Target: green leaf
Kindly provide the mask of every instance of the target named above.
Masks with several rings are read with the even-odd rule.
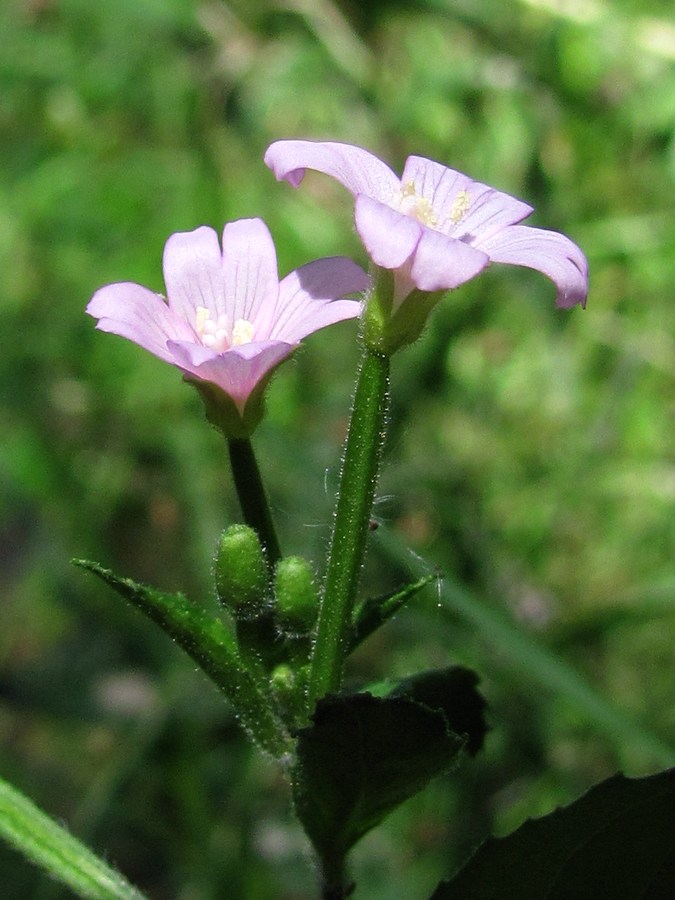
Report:
[[[235,637],[223,621],[212,616],[181,594],[167,594],[119,576],[93,562],[82,560],[72,560],[75,565],[93,573],[119,593],[123,598],[143,612],[158,625],[180,646],[190,655],[230,700],[243,726],[262,749],[279,758],[284,757],[290,750],[290,740],[276,713],[272,698],[240,658]]]
[[[432,710],[407,698],[377,698],[365,693],[343,696],[330,695],[317,703],[312,725],[298,732],[297,762],[293,772],[293,788],[296,810],[304,828],[328,871],[340,869],[345,855],[354,843],[398,806],[423,788],[432,778],[454,767],[464,744],[463,739],[449,730],[443,713]]]
[[[143,895],[120,875],[66,830],[37,807],[34,803],[5,781],[0,778],[0,833],[7,842],[33,862],[47,871],[51,876],[65,884],[80,897],[96,900],[143,900]]]
[[[384,624],[403,607],[406,602],[432,581],[437,580],[437,575],[433,574],[424,577],[402,588],[388,594],[364,600],[355,611],[352,629],[347,639],[348,643],[348,653],[352,652],[375,631]]]
[[[600,900],[664,900],[675,895],[675,768],[646,778],[629,779],[617,774],[596,786],[575,802],[540,819],[528,821],[506,838],[489,838],[454,878],[440,885],[430,900],[570,900]]]
[[[484,716],[487,703],[477,689],[479,678],[475,672],[460,666],[453,666],[440,670],[432,670],[420,673],[403,680],[389,693],[390,697],[404,696],[433,710],[442,710],[450,730],[467,738],[466,749],[469,754],[474,755],[482,748],[487,728]]]

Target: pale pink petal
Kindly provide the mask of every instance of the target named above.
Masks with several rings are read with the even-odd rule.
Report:
[[[263,159],[279,181],[285,179],[296,188],[303,179],[307,168],[321,172],[335,178],[354,195],[363,194],[386,203],[391,202],[400,190],[400,181],[393,171],[380,159],[362,148],[338,142],[319,142],[299,140],[284,140],[273,143],[267,150]]]
[[[466,211],[455,225],[455,236],[469,241],[477,247],[477,241],[486,240],[504,228],[520,222],[533,212],[533,207],[505,193],[498,191],[475,181],[467,190],[468,204]]]
[[[192,329],[169,309],[162,297],[146,288],[134,283],[116,283],[101,288],[94,295],[86,308],[86,312],[98,320],[97,329],[122,336],[136,343],[163,360],[172,362],[173,358],[167,347],[167,340],[194,340]]]
[[[355,209],[355,220],[357,231],[362,240],[371,259],[379,266],[389,269],[399,268],[411,256],[425,229],[419,221],[366,196],[361,195],[356,198]]]
[[[223,286],[222,257],[217,234],[211,227],[201,226],[193,231],[176,233],[170,236],[165,245],[163,260],[164,277],[169,307],[191,324],[195,322],[197,306],[206,308],[214,318],[223,307]]]
[[[328,326],[343,321],[359,317],[362,311],[362,305],[359,301],[345,300],[336,300],[317,305],[310,313],[297,313],[284,329],[283,337],[287,340],[298,344],[305,337]]]
[[[453,289],[457,287],[479,274],[489,263],[488,255],[470,245],[429,229],[425,229],[424,233],[412,258],[409,277],[419,290],[430,292]]]
[[[196,368],[204,366],[218,359],[225,351],[221,352],[190,340],[172,341],[168,342],[168,348],[171,354],[171,362],[188,371],[193,372]]]
[[[557,289],[556,306],[566,308],[579,304],[585,307],[588,290],[588,269],[587,262],[580,248],[565,236],[558,233],[526,226],[515,225],[507,228],[488,239],[476,244],[490,256],[491,261],[522,266],[540,271],[554,282]]]
[[[479,182],[473,181],[465,175],[431,160],[413,156],[408,158],[401,183],[414,185],[416,194],[430,201],[436,221],[435,227],[443,233],[472,242],[474,237],[487,238],[504,227],[521,221],[533,211],[531,207],[519,200]]]
[[[360,195],[356,202],[356,226],[369,255],[377,265],[390,269],[400,269],[409,260],[404,277],[420,290],[430,291],[453,289],[478,274],[488,263],[488,256],[466,243],[454,239],[423,225],[414,219]]]
[[[225,303],[221,312],[226,312],[229,328],[233,327],[237,320],[245,320],[254,325],[257,335],[259,318],[264,318],[268,310],[277,304],[279,284],[276,252],[270,232],[262,220],[255,218],[235,221],[226,225],[223,232],[223,267]]]
[[[295,349],[295,345],[277,341],[265,341],[241,345],[220,354],[215,354],[198,345],[187,342],[170,342],[169,346],[174,358],[173,362],[190,375],[214,384],[232,398],[242,416],[248,399],[259,383]]]
[[[259,331],[258,336],[287,341],[291,343],[297,342],[311,333],[336,322],[360,316],[361,303],[357,301],[335,299],[350,294],[365,291],[371,282],[368,276],[353,260],[342,257],[334,257],[316,260],[292,272],[281,281],[278,307],[274,310],[269,323],[270,332]]]

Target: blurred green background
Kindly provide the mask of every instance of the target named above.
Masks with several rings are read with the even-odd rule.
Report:
[[[129,279],[162,290],[161,253],[169,233],[252,215],[265,217],[276,239],[281,273],[318,256],[344,253],[365,261],[352,227],[352,198],[330,179],[310,175],[299,192],[276,182],[261,160],[269,141],[291,136],[342,140],[368,147],[400,171],[407,154],[427,155],[532,203],[534,224],[568,233],[588,254],[592,286],[587,310],[556,311],[551,283],[532,271],[496,267],[439,305],[422,340],[395,359],[391,428],[376,515],[427,564],[374,542],[365,578],[373,592],[401,582],[407,562],[441,569],[471,592],[458,607],[432,588],[364,647],[350,670],[355,683],[460,661],[481,672],[492,728],[484,755],[410,802],[354,854],[359,896],[424,898],[492,828],[501,834],[571,798],[620,767],[635,775],[663,767],[675,742],[674,406],[675,160],[675,30],[670,3],[605,0],[398,0],[278,0],[4,0],[0,7],[0,399],[0,579],[0,772],[112,861],[155,899],[312,898],[313,874],[301,832],[288,817],[289,799],[274,767],[247,748],[231,712],[190,660],[114,595],[68,563],[72,556],[93,558],[127,576],[211,600],[211,554],[220,528],[238,518],[223,442],[204,422],[198,398],[172,369],[123,339],[96,332],[83,307],[99,285]],[[286,550],[322,559],[357,353],[354,324],[314,336],[272,382],[268,415],[255,440]],[[47,900],[67,895],[11,851],[1,847],[0,878],[5,897]]]

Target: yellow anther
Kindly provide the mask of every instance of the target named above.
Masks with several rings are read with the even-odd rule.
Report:
[[[455,224],[459,223],[469,209],[471,202],[468,192],[464,190],[458,192],[451,208],[450,215],[450,220]]]
[[[401,199],[400,208],[403,213],[432,228],[437,225],[437,220],[430,200],[420,196],[416,193],[414,182],[410,181],[401,188]]]
[[[205,323],[210,319],[210,313],[208,309],[199,305],[196,309],[196,316],[195,327],[198,334],[202,336],[204,332]]]
[[[254,331],[253,324],[247,320],[243,319],[238,319],[235,323],[232,332],[232,346],[238,346],[252,342]]]

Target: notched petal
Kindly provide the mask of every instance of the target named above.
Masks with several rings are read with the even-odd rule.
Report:
[[[259,322],[273,311],[278,301],[279,282],[276,251],[269,229],[260,218],[251,218],[228,223],[223,230],[223,245],[224,313],[231,331],[238,319],[252,323],[257,334],[259,327]]]
[[[274,173],[278,180],[287,180],[296,188],[302,180],[306,169],[312,169],[335,178],[354,195],[364,194],[384,202],[390,201],[400,188],[400,181],[391,169],[380,159],[362,148],[339,142],[321,142],[298,140],[283,140],[272,143],[264,155],[264,162]]]
[[[363,269],[351,260],[343,257],[333,257],[313,261],[290,273],[280,282],[279,305],[274,320],[269,323],[269,338],[296,342],[314,332],[334,323],[359,316],[363,305],[357,300],[338,299],[346,295],[365,291],[370,283],[370,279]]]
[[[223,290],[222,257],[218,237],[215,231],[207,226],[202,226],[190,232],[181,232],[171,235],[166,243],[163,258],[164,276],[169,306],[176,314],[182,316],[190,325],[194,323],[198,307],[206,308],[213,317],[217,317],[218,313],[223,307]]]

